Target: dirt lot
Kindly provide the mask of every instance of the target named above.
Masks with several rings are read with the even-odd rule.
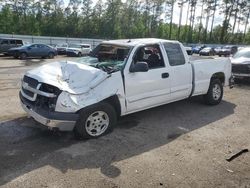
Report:
[[[233,153],[246,148],[250,149],[250,83],[243,83],[236,85],[234,89],[226,89],[223,103],[217,106],[207,106],[202,103],[202,98],[198,97],[166,105],[121,118],[114,132],[98,139],[79,141],[75,140],[72,133],[54,133],[43,128],[32,120],[27,118],[19,105],[18,92],[20,85],[20,79],[25,71],[52,60],[36,60],[32,59],[24,61],[16,60],[6,57],[0,57],[0,183],[1,187],[95,187],[201,187],[250,187],[250,152],[243,154],[229,163],[225,159]],[[58,57],[55,59],[64,59],[64,57]]]

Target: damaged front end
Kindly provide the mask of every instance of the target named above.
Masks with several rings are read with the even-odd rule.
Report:
[[[62,91],[58,88],[54,86],[45,83],[41,83],[35,79],[25,75],[22,81],[22,87],[20,92],[20,96],[21,104],[24,110],[32,117],[37,121],[42,124],[47,126],[51,129],[58,129],[64,131],[69,131],[73,129],[76,119],[77,121],[78,115],[75,113],[71,113],[57,112],[55,111],[57,100]]]

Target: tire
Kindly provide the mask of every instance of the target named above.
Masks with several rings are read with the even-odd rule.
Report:
[[[20,59],[24,60],[25,59],[27,58],[27,54],[24,52],[23,51],[20,55]]]
[[[55,58],[54,57],[54,53],[50,52],[48,54],[48,58],[51,59]]]
[[[19,56],[17,52],[15,52],[13,57],[14,57],[16,60]]]
[[[223,95],[223,86],[220,80],[218,79],[212,79],[210,83],[210,84],[207,94],[205,95],[204,96],[205,103],[209,105],[216,105],[220,103],[222,99]]]
[[[78,54],[78,57],[81,57],[82,55],[82,53],[80,51]]]
[[[110,104],[103,102],[96,104],[89,107],[87,107],[81,110],[79,114],[79,118],[77,121],[74,129],[75,137],[79,139],[97,138],[106,134],[112,131],[114,126],[117,122],[117,118],[116,113],[114,109]]]
[[[221,55],[218,56],[221,57]]]

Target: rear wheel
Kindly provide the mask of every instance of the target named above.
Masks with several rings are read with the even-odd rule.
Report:
[[[111,131],[112,131],[113,127],[116,123],[117,119],[115,110],[114,109],[110,104],[103,102],[91,106],[81,110],[79,114],[79,118],[76,123],[76,125],[74,131],[76,137],[79,138],[96,138],[101,136]]]
[[[222,99],[223,95],[223,87],[221,81],[218,79],[212,79],[210,83],[210,84],[207,94],[205,95],[204,96],[205,103],[211,105],[216,105],[220,103]]]
[[[27,58],[27,54],[24,52],[23,51],[20,55],[20,59],[24,60],[25,59]]]
[[[78,57],[81,57],[82,55],[82,53],[80,51],[78,54]]]

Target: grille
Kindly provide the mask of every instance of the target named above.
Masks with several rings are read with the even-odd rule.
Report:
[[[240,64],[238,65],[232,65],[232,72],[235,73],[242,73],[249,74],[250,72],[250,67],[249,69],[248,65],[244,65]]]
[[[25,89],[22,87],[23,92],[30,97],[34,97],[34,93],[30,91]]]
[[[28,83],[28,85],[34,88],[36,88],[39,83],[37,80],[32,78],[25,75],[23,79],[24,82]]]
[[[27,83],[30,87],[34,88],[38,88],[37,87],[39,83],[37,80],[32,78],[25,75],[23,78],[23,82]],[[36,95],[32,92],[22,87],[22,91],[28,96],[32,98]]]

